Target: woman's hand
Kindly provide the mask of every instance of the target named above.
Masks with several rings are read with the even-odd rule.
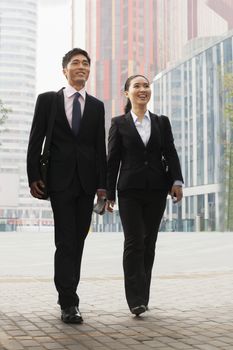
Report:
[[[113,208],[115,204],[115,201],[111,200],[107,200],[106,205],[106,207],[105,207],[107,211],[111,212],[112,213],[113,212]]]
[[[173,202],[174,203],[179,203],[177,202],[181,201],[182,197],[183,197],[183,193],[182,186],[177,185],[173,185],[171,189],[170,195],[171,195]]]

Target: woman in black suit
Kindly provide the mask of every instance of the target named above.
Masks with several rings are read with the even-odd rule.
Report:
[[[155,253],[155,245],[160,224],[165,208],[167,195],[169,191],[175,203],[182,199],[182,186],[183,180],[178,156],[174,145],[170,122],[166,116],[162,118],[148,111],[147,104],[151,96],[150,84],[147,78],[141,75],[136,75],[128,78],[125,84],[125,95],[128,99],[125,108],[125,114],[112,119],[111,127],[109,132],[108,151],[107,196],[107,210],[112,212],[115,203],[116,187],[118,192],[119,211],[123,227],[125,240],[124,245],[123,263],[125,283],[126,298],[131,312],[136,315],[140,315],[148,309],[151,275]],[[169,181],[161,160],[162,153],[165,155],[169,168],[171,182]],[[159,117],[163,123],[163,128],[160,123]]]

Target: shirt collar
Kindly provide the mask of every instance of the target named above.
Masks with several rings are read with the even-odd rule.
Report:
[[[136,123],[138,119],[138,117],[132,110],[130,111],[134,121],[134,123]],[[144,118],[149,120],[150,122],[150,116],[149,111],[148,109],[145,113]]]
[[[68,98],[72,97],[77,91],[74,87],[68,84],[65,88],[64,91],[64,92]],[[85,102],[86,95],[86,91],[84,86],[82,89],[78,91],[84,100]]]

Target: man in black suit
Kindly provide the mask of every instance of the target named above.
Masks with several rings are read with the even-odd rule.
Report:
[[[106,150],[105,146],[104,103],[86,93],[85,84],[89,76],[91,60],[87,52],[77,47],[65,54],[62,62],[63,72],[67,79],[68,85],[56,93],[56,112],[50,147],[50,159],[48,175],[48,190],[54,216],[56,249],[55,256],[55,274],[54,279],[56,288],[58,292],[58,302],[61,308],[61,319],[66,323],[79,323],[83,321],[79,308],[79,298],[76,291],[79,283],[81,262],[84,244],[90,225],[95,193],[100,198],[106,196]],[[36,198],[42,198],[44,185],[40,175],[39,162],[43,141],[46,134],[46,128],[50,117],[53,93],[48,92],[38,95],[29,141],[27,159],[27,165],[28,177],[31,194]]]

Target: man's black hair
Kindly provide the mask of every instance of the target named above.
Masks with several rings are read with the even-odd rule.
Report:
[[[73,48],[73,49],[67,52],[64,56],[62,60],[62,67],[65,68],[66,68],[68,64],[71,60],[73,56],[81,54],[82,55],[86,57],[90,66],[91,62],[91,60],[87,52],[84,50],[80,48]]]

